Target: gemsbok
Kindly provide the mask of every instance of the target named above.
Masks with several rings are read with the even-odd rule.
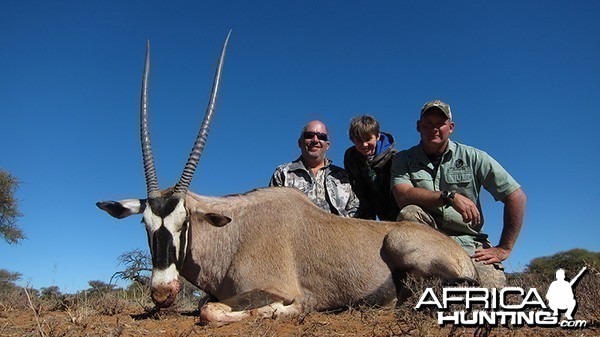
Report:
[[[96,206],[118,219],[141,213],[146,228],[152,259],[151,296],[157,307],[167,307],[173,304],[180,289],[180,275],[217,300],[206,304],[199,310],[202,322],[231,322],[250,317],[265,317],[344,308],[352,304],[386,305],[397,300],[401,279],[407,275],[422,277],[436,276],[453,280],[477,280],[477,275],[471,259],[459,245],[447,236],[425,225],[409,222],[382,222],[345,218],[322,211],[299,191],[289,188],[262,188],[243,194],[220,197],[200,196],[187,190],[203,149],[215,108],[229,33],[221,52],[206,113],[191,153],[178,183],[172,188],[159,190],[152,153],[148,125],[148,81],[150,62],[148,41],[143,76],[140,114],[142,155],[147,189],[147,198],[100,202]]]

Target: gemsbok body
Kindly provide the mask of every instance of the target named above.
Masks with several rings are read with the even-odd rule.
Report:
[[[152,259],[151,297],[158,307],[168,307],[173,303],[180,288],[180,275],[218,301],[204,304],[199,313],[203,322],[229,322],[251,317],[297,314],[311,310],[328,310],[341,309],[353,304],[386,305],[397,300],[400,280],[407,275],[420,277],[437,276],[450,280],[478,279],[471,259],[459,245],[447,236],[425,225],[409,222],[380,222],[340,217],[321,210],[299,191],[288,188],[262,188],[244,194],[221,197],[200,196],[187,190],[203,148],[214,111],[229,34],[221,53],[206,114],[183,174],[175,187],[161,191],[158,187],[148,129],[148,101],[149,47],[147,43],[140,110],[142,151],[148,198],[101,202],[96,204],[115,218],[123,218],[133,214],[141,214],[147,231]]]

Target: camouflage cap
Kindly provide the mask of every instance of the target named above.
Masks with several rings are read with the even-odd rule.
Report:
[[[422,117],[425,112],[431,108],[437,108],[443,112],[448,118],[448,119],[452,120],[452,113],[450,107],[447,103],[445,103],[440,100],[434,100],[426,103],[421,110],[421,112],[420,116]]]

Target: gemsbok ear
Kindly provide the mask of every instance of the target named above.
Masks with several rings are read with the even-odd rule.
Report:
[[[204,218],[212,225],[216,227],[222,227],[226,225],[231,222],[232,219],[226,216],[220,214],[214,213],[206,213],[205,215],[204,213]]]
[[[222,227],[226,225],[232,221],[232,219],[228,217],[221,214],[210,212],[205,212],[199,208],[195,208],[192,212],[196,216],[202,220],[204,220],[211,224],[213,226],[218,227]]]
[[[146,199],[125,199],[127,200],[115,201],[105,201],[96,203],[97,207],[105,211],[110,215],[118,219],[124,218],[134,214],[139,214],[143,213],[146,207]]]

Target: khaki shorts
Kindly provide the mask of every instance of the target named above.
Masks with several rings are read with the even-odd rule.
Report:
[[[496,263],[487,265],[482,262],[477,262],[473,260],[474,265],[478,273],[480,286],[487,288],[504,288],[507,284],[506,277],[502,263]],[[411,221],[425,224],[439,230],[438,226],[432,216],[426,212],[421,207],[414,205],[408,205],[401,210],[397,219],[399,221]],[[473,256],[477,248],[488,248],[492,246],[487,242],[482,243],[475,240],[473,236],[469,235],[462,235],[458,236],[449,236],[462,246],[469,256]]]

